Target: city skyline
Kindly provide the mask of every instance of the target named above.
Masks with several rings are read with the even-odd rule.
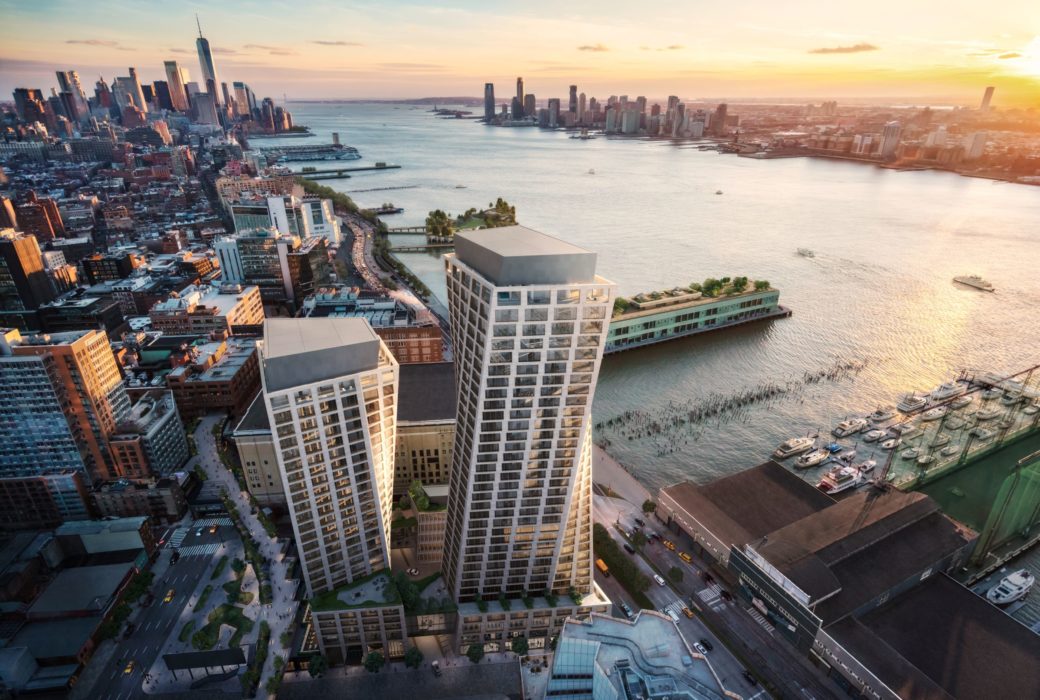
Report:
[[[716,7],[686,8],[649,19],[623,7],[579,6],[563,17],[541,3],[507,11],[465,2],[448,9],[401,3],[344,8],[310,2],[303,8],[321,19],[320,26],[350,28],[314,30],[315,22],[285,22],[286,7],[238,2],[200,12],[201,25],[224,80],[246,80],[259,91],[297,98],[409,98],[443,95],[479,96],[479,86],[490,80],[504,88],[519,75],[528,75],[544,95],[566,96],[568,85],[578,83],[587,94],[638,93],[656,99],[663,96],[789,99],[826,97],[971,103],[982,84],[997,87],[995,106],[1035,105],[1040,94],[1040,37],[1027,27],[1040,25],[1040,9],[1022,0],[1007,0],[998,10],[990,6],[959,8],[955,17],[932,1],[908,9],[887,1],[874,6],[868,16],[849,16],[845,10],[820,3],[802,4],[797,13],[756,2],[735,18]],[[163,61],[176,60],[197,72],[195,44],[198,31],[193,9],[123,7],[108,13],[64,2],[46,2],[27,8],[5,0],[0,6],[8,20],[0,32],[6,50],[0,56],[0,93],[19,87],[51,87],[55,70],[77,69],[82,76],[111,78],[135,64],[145,82],[164,78]],[[161,41],[146,40],[140,29],[151,22],[169,29]],[[541,37],[539,46],[531,46],[528,36]]]

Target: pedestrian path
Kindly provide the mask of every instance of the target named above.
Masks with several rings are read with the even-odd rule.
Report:
[[[181,557],[186,557],[206,555],[211,555],[219,549],[221,543],[209,543],[205,544],[195,544],[182,547],[179,550]]]
[[[752,607],[753,608],[747,608],[747,611],[752,618],[768,632],[771,634],[774,631],[775,627],[769,623],[763,615],[756,609]]]

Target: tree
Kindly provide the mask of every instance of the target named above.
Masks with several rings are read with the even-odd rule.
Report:
[[[364,661],[364,665],[365,669],[372,673],[378,673],[385,664],[385,659],[381,653],[377,651],[368,654]]]
[[[640,550],[646,543],[647,539],[645,534],[640,530],[635,530],[631,537],[631,544],[635,549]]]
[[[326,657],[320,653],[311,657],[308,666],[309,675],[313,678],[321,677],[328,669],[328,662]]]
[[[424,657],[421,651],[415,645],[407,649],[404,655],[404,662],[407,667],[414,668],[419,668],[423,661]]]
[[[642,509],[643,513],[648,515],[656,511],[656,506],[655,502],[651,499],[647,499],[642,505]]]
[[[770,283],[766,280],[759,280],[754,282],[754,289],[757,291],[764,291],[770,288]]]
[[[526,638],[522,636],[519,636],[512,639],[511,646],[512,651],[519,656],[525,656],[529,649],[529,644]]]
[[[468,648],[466,654],[469,659],[475,664],[479,663],[484,658],[485,654],[483,646],[479,644],[471,644]]]
[[[683,577],[683,571],[678,567],[674,566],[669,569],[668,573],[668,577],[673,581],[677,583],[682,581]]]

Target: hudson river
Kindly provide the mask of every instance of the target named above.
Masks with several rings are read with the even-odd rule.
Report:
[[[575,140],[563,132],[485,127],[470,120],[438,120],[422,106],[291,104],[296,122],[310,126],[318,136],[305,142],[328,142],[333,131],[364,155],[357,165],[386,161],[403,168],[323,182],[368,207],[391,201],[406,212],[385,219],[390,227],[421,224],[429,210],[440,207],[454,214],[503,197],[516,207],[520,223],[598,252],[598,273],[616,282],[622,295],[683,285],[709,277],[742,276],[771,281],[794,316],[611,356],[604,361],[594,406],[597,424],[631,410],[647,414],[627,421],[658,420],[769,385],[783,386],[784,394],[666,438],[653,435],[629,440],[610,430],[597,430],[597,438],[611,440],[608,450],[652,489],[684,478],[703,482],[762,462],[781,440],[809,431],[825,433],[847,414],[866,413],[907,391],[931,389],[965,367],[1014,372],[1040,363],[1040,188],[929,172],[899,172],[856,163],[799,158],[759,161],[656,141],[615,139]],[[443,299],[443,264],[432,254],[402,254],[402,259]],[[979,273],[999,290],[992,295],[953,284],[952,276]],[[394,237],[395,243],[422,242],[422,237]],[[814,250],[814,259],[797,255],[798,247]],[[807,384],[806,374],[830,375]]]

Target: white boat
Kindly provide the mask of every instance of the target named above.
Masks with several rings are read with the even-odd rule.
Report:
[[[1025,569],[1021,569],[1005,577],[995,586],[988,591],[986,595],[987,600],[997,605],[1006,605],[1024,598],[1029,592],[1035,582],[1034,574]]]
[[[983,401],[987,401],[995,399],[1000,397],[1003,395],[1003,391],[1001,389],[994,387],[990,387],[982,392],[981,396]]]
[[[1032,415],[1037,414],[1040,410],[1040,402],[1035,402],[1028,405],[1022,409],[1025,415]]]
[[[952,281],[984,291],[993,292],[996,290],[991,283],[976,275],[972,275],[968,276],[955,276]]]
[[[957,445],[949,445],[940,449],[940,455],[944,457],[950,457],[957,454],[961,448]]]
[[[918,457],[919,453],[919,448],[911,447],[902,451],[900,455],[902,459],[914,459]]]
[[[879,407],[867,417],[872,422],[879,423],[892,419],[896,414],[895,409],[890,406]]]
[[[839,460],[846,463],[851,463],[855,457],[857,452],[856,449],[852,449],[840,453],[838,456]]]
[[[798,254],[804,257],[810,258],[814,258],[815,254],[813,250],[806,248],[798,248],[797,251]]]
[[[949,410],[957,410],[965,407],[969,405],[973,402],[973,397],[969,395],[960,395],[952,400],[948,405]]]
[[[868,443],[877,441],[887,434],[888,430],[875,429],[866,432],[863,436],[863,441]]]
[[[858,433],[869,425],[868,421],[864,418],[854,418],[852,419],[847,419],[841,422],[832,430],[832,434],[839,438],[843,438]]]
[[[890,450],[894,449],[900,445],[902,441],[898,438],[890,438],[883,441],[879,444],[879,447],[884,450]]]
[[[917,436],[922,430],[915,424],[906,423],[904,424],[899,424],[891,427],[890,429],[899,433],[902,438],[907,439]]]
[[[905,413],[913,412],[925,407],[929,399],[925,396],[919,396],[915,393],[911,393],[903,396],[897,406],[899,410]]]
[[[790,439],[781,444],[773,453],[776,458],[783,459],[805,452],[811,449],[815,443],[815,439],[808,437],[800,437]]]
[[[1000,416],[1003,412],[998,406],[988,406],[978,411],[975,415],[978,420],[983,421],[991,420]]]
[[[966,387],[958,382],[948,382],[941,385],[932,391],[930,395],[933,400],[938,401],[943,401],[966,393]]]
[[[1009,392],[1004,394],[1001,398],[1001,403],[1007,406],[1014,406],[1022,400],[1022,394],[1015,392]]]
[[[830,470],[821,478],[816,487],[828,494],[835,494],[856,487],[863,483],[864,479],[860,470],[849,466],[841,466]]]
[[[951,442],[951,436],[947,433],[942,432],[936,435],[930,444],[933,447],[941,447]]]
[[[872,460],[867,460],[855,466],[861,473],[865,474],[869,473],[874,470],[877,465],[876,460],[870,459]]]
[[[983,427],[974,427],[969,433],[970,436],[975,438],[979,441],[985,441],[991,438],[995,435],[995,432]]]
[[[954,416],[949,418],[944,422],[943,427],[949,430],[959,430],[963,428],[966,424],[964,420],[956,416]]]
[[[937,406],[924,411],[921,415],[921,420],[926,421],[930,421],[937,420],[945,416],[947,412],[947,408],[944,406]]]
[[[926,466],[931,463],[935,461],[935,457],[930,454],[922,454],[917,457],[916,463],[920,466]]]
[[[830,452],[824,449],[817,449],[803,455],[796,460],[794,467],[802,469],[813,467],[820,464],[830,457]]]
[[[1003,430],[1011,429],[1014,425],[1014,420],[1010,418],[1004,418],[997,423],[998,427]]]

